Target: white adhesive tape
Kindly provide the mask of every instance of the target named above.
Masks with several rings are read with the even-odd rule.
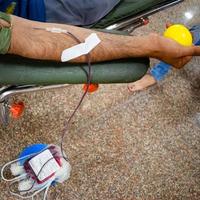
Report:
[[[66,62],[70,60],[74,59],[87,54],[93,50],[101,41],[99,37],[98,37],[96,33],[92,33],[89,37],[86,38],[84,43],[79,44],[67,49],[66,49],[62,52],[61,59],[62,62]]]

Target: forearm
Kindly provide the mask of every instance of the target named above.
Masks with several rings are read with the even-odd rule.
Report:
[[[64,49],[68,48],[77,44],[71,37],[65,34],[57,34],[45,31],[46,30],[37,30],[33,28],[57,27],[68,30],[70,32],[82,41],[91,34],[95,30],[91,30],[68,25],[64,25],[54,24],[35,22],[27,20],[14,16],[12,16],[12,36],[10,49],[8,53],[13,54],[20,55],[25,57],[37,59],[52,60],[61,61],[61,54]],[[118,59],[123,58],[138,57],[149,56],[151,51],[150,46],[147,41],[149,41],[147,37],[143,37],[123,36],[105,33],[100,32],[96,32],[100,39],[101,39],[101,43],[91,52],[91,57],[93,62],[98,62],[102,61]],[[74,62],[85,62],[85,55],[72,61]]]

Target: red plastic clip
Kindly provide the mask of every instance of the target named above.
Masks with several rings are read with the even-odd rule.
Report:
[[[18,103],[13,103],[10,108],[10,112],[12,116],[14,119],[18,119],[22,116],[25,106],[23,102],[16,102]]]
[[[90,84],[88,90],[89,93],[92,93],[98,90],[99,86],[99,84]],[[87,90],[88,84],[84,84],[83,89],[85,92]]]

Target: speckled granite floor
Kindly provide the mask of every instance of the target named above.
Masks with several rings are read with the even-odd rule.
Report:
[[[128,93],[125,85],[101,85],[100,90],[96,93],[87,97],[74,120],[70,131],[66,137],[64,148],[69,157],[72,168],[72,172],[70,180],[64,184],[51,189],[49,196],[49,200],[98,200],[119,200],[162,199],[166,200],[173,199],[194,200],[200,199],[200,66],[200,59],[196,58],[181,71],[174,70],[164,81],[148,90],[133,94]],[[47,143],[58,143],[64,122],[72,111],[81,96],[81,86],[73,86],[68,88],[55,90],[48,92],[39,92],[15,97],[26,102],[27,108],[23,118],[11,124],[6,128],[0,128],[1,147],[0,164],[15,158],[22,148],[29,144],[40,142]],[[180,22],[189,25],[200,23],[200,0],[186,0],[185,2],[151,17],[151,24],[135,31],[134,34],[145,34],[153,30],[163,32],[165,21]],[[0,200],[15,200],[7,193],[6,184],[0,182]],[[185,18],[184,13],[191,11],[195,16],[191,21]]]

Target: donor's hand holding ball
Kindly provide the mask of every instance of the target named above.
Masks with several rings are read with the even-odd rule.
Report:
[[[174,24],[176,25],[170,25],[166,30],[163,35],[164,36],[161,36],[157,34],[150,34],[149,39],[149,43],[148,45],[152,47],[153,51],[150,55],[150,57],[156,58],[163,61],[169,65],[170,65],[176,68],[181,68],[191,60],[192,56],[199,55],[200,53],[200,48],[193,45],[193,39],[192,35],[188,29],[183,25],[179,24]]]

